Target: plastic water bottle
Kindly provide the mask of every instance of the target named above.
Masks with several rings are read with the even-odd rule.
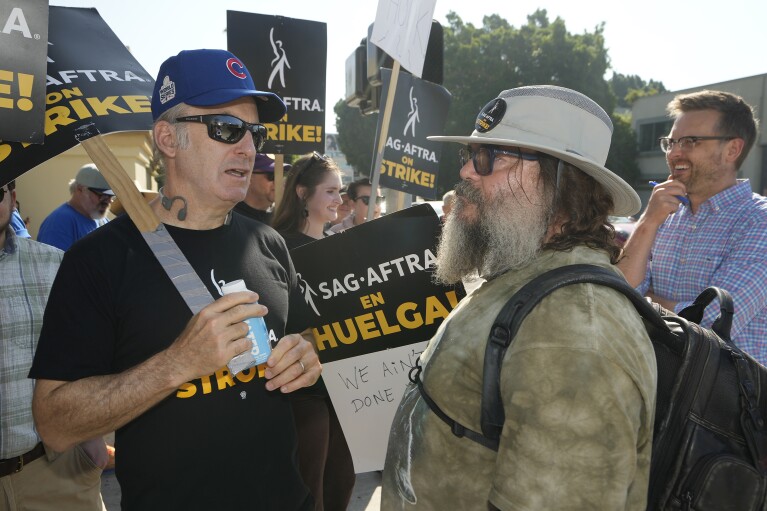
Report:
[[[246,337],[252,342],[252,349],[233,357],[227,365],[232,375],[236,374],[251,367],[265,363],[271,352],[271,344],[269,338],[269,334],[263,317],[255,317],[244,320],[249,329]],[[221,289],[223,295],[248,290],[243,280],[239,279],[229,283],[224,284]]]

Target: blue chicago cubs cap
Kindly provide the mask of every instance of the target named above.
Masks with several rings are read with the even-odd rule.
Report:
[[[178,55],[169,58],[161,65],[155,85],[151,101],[153,120],[157,119],[162,113],[182,102],[194,106],[212,106],[227,103],[245,96],[250,96],[254,98],[258,110],[260,122],[276,122],[286,114],[286,106],[280,97],[273,93],[257,90],[250,74],[242,61],[226,50],[198,49],[181,51]]]

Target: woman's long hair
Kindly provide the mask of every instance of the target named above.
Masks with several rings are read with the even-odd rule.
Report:
[[[324,181],[328,173],[334,173],[340,176],[341,172],[335,162],[327,156],[315,152],[304,156],[294,162],[285,183],[283,196],[281,201],[275,210],[271,224],[274,229],[281,232],[303,232],[307,221],[307,214],[306,203],[314,194],[318,185]],[[298,195],[297,186],[304,186],[307,191],[303,199]]]

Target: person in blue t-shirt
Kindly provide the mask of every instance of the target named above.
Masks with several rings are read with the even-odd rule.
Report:
[[[76,241],[92,231],[108,222],[106,215],[110,205],[114,198],[114,194],[106,180],[94,164],[86,164],[78,172],[75,178],[70,184],[71,199],[50,213],[43,222],[38,233],[37,241],[51,245],[65,251]]]

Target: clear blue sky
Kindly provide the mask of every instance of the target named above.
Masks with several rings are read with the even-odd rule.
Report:
[[[611,1],[535,0],[437,0],[434,18],[444,25],[448,11],[456,11],[464,21],[480,26],[484,15],[499,14],[516,27],[525,23],[527,15],[539,8],[547,9],[550,19],[562,17],[571,33],[591,32],[600,22],[605,22],[605,36],[613,71],[662,81],[669,90],[676,90],[767,73],[767,62],[762,53],[767,46],[767,31],[763,28],[767,15],[767,3],[763,0],[732,0],[721,2],[706,0],[645,0],[634,2]],[[155,78],[162,60],[184,49],[203,48],[226,48],[226,10],[234,10],[320,21],[328,24],[327,132],[333,132],[335,123],[332,106],[345,95],[344,71],[345,61],[366,34],[368,25],[374,21],[378,0],[221,0],[217,1],[181,0],[51,0],[49,4],[76,7],[95,7],[112,29],[149,73]]]

